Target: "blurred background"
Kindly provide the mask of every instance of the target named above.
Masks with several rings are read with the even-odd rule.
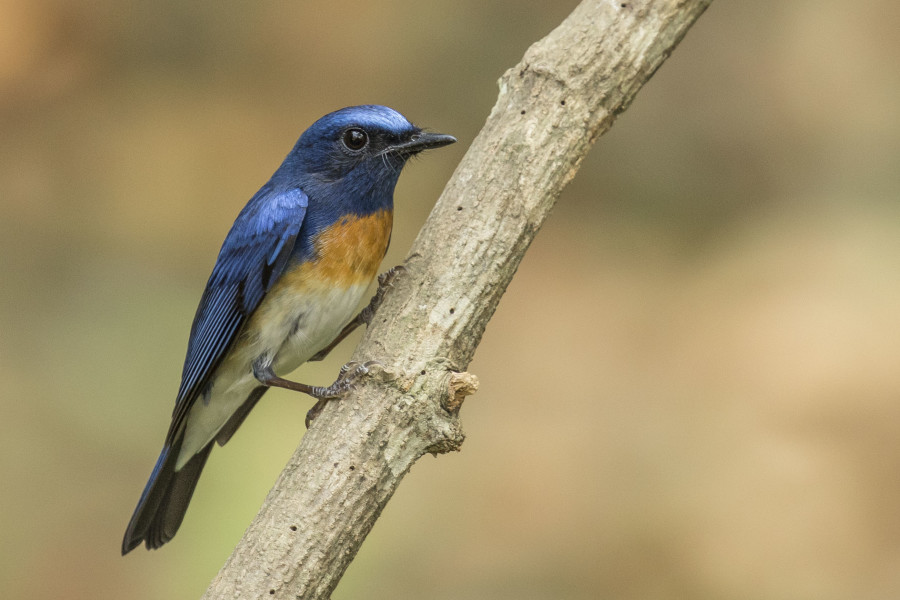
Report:
[[[422,459],[407,477],[334,594],[335,598],[875,599],[900,597],[900,40],[900,5],[895,0],[746,2],[718,0],[592,152],[522,264],[470,368],[482,385],[461,412],[468,438],[460,454]],[[385,265],[397,264],[495,101],[497,78],[571,11],[576,1],[236,2],[1,0],[0,5],[0,553],[0,594],[3,598],[130,599],[198,598],[231,551],[301,437],[309,399],[278,390],[269,394],[230,444],[214,452],[179,535],[161,551],[119,555],[121,536],[159,450],[169,421],[194,310],[222,239],[240,208],[277,166],[304,128],[327,111],[357,103],[387,103],[421,125],[458,136],[460,143],[415,162],[398,184],[394,240]],[[310,383],[327,384],[352,351],[352,341],[296,377]]]

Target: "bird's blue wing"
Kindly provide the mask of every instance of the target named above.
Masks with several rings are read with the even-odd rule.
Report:
[[[192,327],[181,382],[169,435],[174,437],[195,400],[204,390],[244,324],[256,309],[267,292],[282,273],[293,249],[308,206],[308,197],[299,189],[275,192],[268,184],[256,194],[240,213],[224,242],[196,313]]]

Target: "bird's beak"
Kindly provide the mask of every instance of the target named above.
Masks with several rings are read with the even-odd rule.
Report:
[[[392,146],[390,150],[399,154],[410,155],[429,149],[442,147],[457,142],[456,138],[450,135],[435,133],[421,132],[411,136],[409,140]]]

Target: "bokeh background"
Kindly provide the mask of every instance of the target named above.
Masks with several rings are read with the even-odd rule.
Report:
[[[413,468],[333,596],[337,598],[887,599],[900,597],[900,19],[895,0],[742,2],[717,1],[587,159],[521,266],[471,366],[483,385],[461,412],[468,438],[461,453],[423,460]],[[401,178],[389,265],[400,262],[438,194],[494,103],[497,78],[571,11],[575,1],[237,2],[2,0],[0,15],[0,597],[11,598],[119,599],[196,598],[223,564],[301,436],[309,400],[279,390],[269,394],[230,445],[215,451],[177,539],[160,551],[119,556],[121,535],[160,448],[175,398],[191,318],[222,238],[240,207],[269,176],[304,128],[321,115],[344,105],[372,102],[392,105],[421,125],[458,136],[461,143],[418,160]],[[301,380],[326,384],[353,349],[348,343],[323,364],[301,368]]]

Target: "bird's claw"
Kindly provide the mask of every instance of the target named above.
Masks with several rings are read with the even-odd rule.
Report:
[[[393,287],[393,283],[395,279],[407,270],[404,265],[396,265],[378,276],[378,280],[379,288]]]
[[[320,414],[328,402],[339,398],[349,391],[353,389],[360,379],[368,374],[373,367],[379,367],[383,368],[383,364],[378,361],[373,360],[362,363],[353,361],[341,366],[337,380],[328,387],[314,387],[311,394],[319,400],[307,413],[305,423],[308,429],[313,420]]]
[[[375,294],[372,298],[369,303],[361,312],[359,316],[360,321],[368,325],[371,321],[381,304],[388,289],[393,288],[394,283],[399,276],[407,270],[405,266],[401,265],[396,265],[378,276],[378,287]]]

